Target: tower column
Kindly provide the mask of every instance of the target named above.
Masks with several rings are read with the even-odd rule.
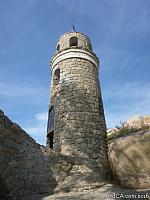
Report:
[[[53,149],[55,151],[73,158],[75,162],[75,169],[72,169],[75,176],[80,173],[84,180],[88,179],[95,180],[95,181],[91,183],[100,184],[107,179],[109,174],[107,154],[106,135],[106,127],[104,113],[99,81],[99,61],[97,57],[93,52],[91,43],[88,37],[81,33],[71,32],[61,36],[58,42],[56,54],[54,56],[51,61],[51,94],[49,114],[48,138],[53,144]],[[53,137],[49,136],[53,135]]]

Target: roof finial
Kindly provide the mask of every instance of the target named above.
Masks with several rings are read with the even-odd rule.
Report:
[[[73,25],[72,24],[73,31],[76,32],[75,26]]]

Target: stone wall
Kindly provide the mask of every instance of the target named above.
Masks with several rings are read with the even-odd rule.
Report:
[[[111,140],[108,141],[108,150],[109,148],[108,155],[110,163],[110,164],[114,178],[122,187],[129,188],[150,188],[150,131],[146,131],[142,130],[144,131],[139,131],[131,134],[131,135],[125,137],[121,137],[117,139]]]
[[[33,193],[39,191],[43,192],[47,192],[52,187],[51,185],[53,181],[53,177],[48,164],[49,162],[49,154],[45,152],[44,147],[38,144],[24,131],[16,124],[11,121],[5,116],[4,116],[3,112],[0,112],[0,177],[4,181],[10,196],[14,197],[17,196],[23,196],[29,193]]]
[[[72,172],[72,174],[78,175],[78,180],[84,177],[85,177],[82,182],[82,185],[77,183],[78,188],[82,188],[84,186],[90,186],[93,184],[102,184],[106,180],[108,180],[109,174],[108,160],[107,155],[106,132],[106,127],[104,115],[102,99],[99,85],[98,72],[98,68],[91,63],[90,61],[78,58],[73,58],[71,59],[67,59],[59,63],[60,75],[60,80],[58,85],[56,85],[52,82],[51,100],[51,104],[55,106],[55,118],[54,141],[55,144],[54,149],[56,152],[60,152],[65,155],[72,155],[76,163],[76,166]],[[52,77],[54,76],[52,73]]]
[[[68,163],[65,157],[61,157],[60,155],[52,153],[54,151],[46,151],[45,147],[38,144],[23,130],[16,124],[7,118],[1,110],[0,113],[0,200],[11,198],[9,199],[16,199],[20,200],[22,197],[30,195],[36,193],[52,193],[54,189],[57,185],[57,183],[62,182],[68,174],[71,168],[71,164]]]

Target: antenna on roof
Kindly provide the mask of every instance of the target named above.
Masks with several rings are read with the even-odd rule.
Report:
[[[73,31],[76,32],[75,26],[73,25],[72,24]]]

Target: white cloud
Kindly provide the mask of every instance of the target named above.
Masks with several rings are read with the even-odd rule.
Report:
[[[22,85],[18,83],[18,84],[1,83],[0,83],[0,95],[4,96],[8,96],[13,97],[13,96],[17,97],[21,97],[31,95],[31,94],[34,95],[38,95],[42,93],[40,92],[46,92],[42,90],[44,89],[44,88],[40,86],[33,85],[33,83],[24,85],[22,83]]]
[[[27,127],[24,128],[28,134],[32,135],[30,136],[32,137],[38,142],[44,144],[45,144],[46,138],[47,123],[48,117],[47,112],[44,112],[40,113],[35,114],[34,119],[35,117],[35,120],[34,125]]]
[[[135,98],[150,99],[150,86],[148,84],[144,84],[135,82],[130,82],[130,83],[114,85],[113,86],[111,85],[105,92],[106,97],[109,97],[114,98],[112,97],[121,98],[129,98],[127,99]]]
[[[41,112],[43,113],[38,113],[35,115],[36,119],[40,122],[44,122],[47,121],[48,117],[48,116],[47,112]]]
[[[7,49],[2,50],[1,49],[0,54],[4,55],[2,54],[6,54],[14,50],[22,45],[29,40],[24,39],[21,39],[17,41],[16,42],[11,44],[11,45],[7,47]]]
[[[105,109],[107,125],[109,127],[113,127],[118,124],[119,124],[120,121],[124,122],[125,121],[129,118],[136,115],[142,116],[145,115],[150,115],[150,89],[149,85],[137,83],[127,83],[129,84],[121,85],[114,85],[108,88],[109,89],[104,92],[104,97]]]
[[[25,103],[25,104],[29,103],[36,104],[40,104],[44,103],[48,101],[49,100],[45,98],[48,97],[48,90],[47,88],[42,86],[38,84],[35,84],[32,82],[29,83],[25,83],[23,84],[17,83],[19,84],[4,83],[0,83],[0,96],[4,98],[15,99],[19,104],[21,103]],[[21,98],[21,102],[20,100]]]

